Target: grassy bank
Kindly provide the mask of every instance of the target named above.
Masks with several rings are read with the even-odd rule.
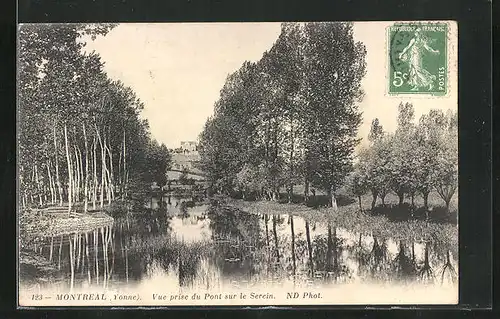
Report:
[[[20,240],[21,248],[27,248],[32,244],[44,237],[56,236],[78,232],[85,232],[90,231],[96,228],[110,225],[114,219],[104,212],[90,212],[86,214],[74,214],[69,215],[65,212],[53,212],[49,211],[41,213],[28,210],[21,212],[19,219],[20,235]]]
[[[19,268],[21,283],[28,286],[49,281],[52,282],[63,279],[63,275],[52,263],[33,249],[34,245],[41,241],[45,237],[58,236],[80,232],[88,232],[100,227],[104,227],[113,223],[114,219],[104,212],[90,212],[86,214],[73,213],[69,216],[66,210],[57,207],[43,212],[27,210],[21,212],[19,217],[20,237]]]
[[[415,219],[409,220],[391,220],[391,218],[385,215],[378,215],[366,210],[360,211],[358,202],[354,202],[343,206],[339,206],[337,211],[326,207],[312,208],[302,204],[286,203],[267,201],[245,201],[238,199],[228,199],[226,204],[249,213],[258,214],[289,214],[299,216],[310,222],[331,223],[337,226],[356,233],[369,234],[397,240],[432,241],[441,243],[449,247],[455,252],[458,248],[458,228],[456,224],[435,222]],[[370,207],[366,204],[371,200],[367,197],[363,198],[362,207]],[[395,207],[392,201],[387,203],[387,207]]]

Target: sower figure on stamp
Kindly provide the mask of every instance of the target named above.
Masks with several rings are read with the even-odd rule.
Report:
[[[419,27],[415,31],[414,36],[399,55],[400,60],[408,62],[409,67],[409,73],[408,84],[412,85],[412,91],[416,91],[420,88],[424,87],[428,87],[428,90],[432,90],[434,81],[436,80],[436,76],[432,74],[423,67],[422,58],[424,51],[427,51],[434,54],[439,54],[439,50],[436,50],[430,47],[426,40],[422,35]]]

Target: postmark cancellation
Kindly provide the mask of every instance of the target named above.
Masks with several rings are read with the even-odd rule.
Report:
[[[401,94],[443,96],[448,93],[448,84],[449,80],[448,65],[448,31],[449,27],[447,23],[423,22],[414,22],[410,23],[396,23],[387,28],[388,62],[388,73],[387,78],[389,95],[396,96]]]

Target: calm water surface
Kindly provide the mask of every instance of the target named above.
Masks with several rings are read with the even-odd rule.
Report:
[[[422,284],[445,285],[457,281],[457,251],[451,251],[442,244],[431,242],[394,241],[390,238],[375,237],[369,234],[354,233],[326,223],[310,223],[297,216],[281,215],[259,215],[230,211],[205,205],[186,208],[185,199],[166,198],[162,200],[152,199],[143,210],[137,211],[125,217],[116,218],[112,225],[88,232],[46,238],[36,249],[63,272],[62,280],[41,284],[53,287],[57,285],[63,289],[90,288],[115,288],[132,287],[150,282],[166,282],[170,291],[181,291],[185,289],[223,289],[229,287],[249,287],[260,284],[279,285],[292,282],[295,286],[302,287],[357,282],[396,282],[410,284]]]

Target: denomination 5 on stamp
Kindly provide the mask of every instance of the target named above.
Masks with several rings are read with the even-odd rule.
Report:
[[[407,94],[426,94],[439,96],[447,93],[448,82],[447,49],[447,25],[443,23],[398,23],[388,27],[388,51],[389,57],[388,92],[390,95]]]

